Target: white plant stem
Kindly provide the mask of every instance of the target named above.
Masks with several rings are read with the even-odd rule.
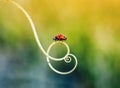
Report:
[[[47,52],[45,51],[40,42],[38,36],[35,26],[30,16],[24,8],[20,5],[14,1],[12,0],[7,0],[5,1],[10,2],[20,9],[24,14],[27,18],[31,26],[34,36],[35,39],[38,46],[42,51],[45,55],[46,56],[49,67],[55,72],[59,74],[63,74],[61,75],[66,74],[68,74],[74,71],[76,67],[78,62],[77,63],[77,58],[72,54],[70,54],[70,50],[68,45],[67,44],[67,43],[61,41],[55,42],[52,43],[48,48]],[[71,68],[71,70],[66,72],[62,72],[57,70],[53,67],[52,66],[50,63],[49,59],[56,61],[60,61],[65,60],[68,56],[72,56],[75,60],[75,66],[74,66],[72,70]],[[60,43],[61,43],[66,46],[67,50],[67,52],[65,56],[61,58],[55,58],[50,56],[49,53],[50,50],[53,45],[57,44]],[[65,61],[66,63],[70,61]]]

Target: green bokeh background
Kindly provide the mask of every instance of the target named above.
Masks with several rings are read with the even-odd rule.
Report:
[[[37,30],[39,38],[45,50],[47,50],[48,46],[53,42],[53,37],[57,34],[61,33],[66,35],[68,39],[67,39],[66,43],[70,46],[71,53],[75,54],[78,60],[78,65],[75,71],[68,75],[60,75],[53,72],[49,67],[46,62],[46,58],[42,52],[38,47],[34,38],[29,22],[21,11],[13,5],[9,3],[4,1],[0,1],[0,88],[49,88],[65,88],[120,88],[120,9],[120,0],[20,0],[16,1],[25,8],[30,15],[33,20]],[[65,52],[65,48],[61,49],[60,46],[51,52],[54,56],[63,56]],[[52,62],[60,69],[65,70],[64,65]],[[60,50],[57,49],[60,48]]]

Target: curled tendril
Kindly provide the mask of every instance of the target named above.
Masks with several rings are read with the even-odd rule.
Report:
[[[55,44],[60,43],[66,46],[67,50],[67,52],[63,59],[59,60],[60,61],[64,60],[66,63],[70,63],[72,58],[69,56],[71,56],[75,59],[75,63],[74,67],[70,70],[66,72],[59,71],[52,66],[50,62],[50,59],[56,61],[58,59],[54,59],[47,57],[46,56],[48,64],[51,69],[55,72],[59,74],[66,75],[64,74],[68,74],[74,71],[76,67],[78,62],[77,63],[77,58],[72,54],[68,53],[70,52],[68,45],[64,42],[54,42],[48,47],[47,52],[49,55],[50,50]]]
[[[67,63],[70,63],[71,62],[71,58],[72,57],[68,56],[63,60]]]
[[[31,26],[34,36],[35,39],[37,44],[38,44],[38,46],[45,55],[49,66],[53,71],[59,74],[66,75],[64,74],[68,74],[74,71],[78,63],[77,60],[78,59],[74,56],[76,55],[70,54],[70,50],[68,45],[64,42],[62,42],[60,41],[51,43],[49,47],[48,48],[47,52],[45,51],[41,44],[39,40],[35,26],[30,16],[23,7],[14,1],[12,0],[6,0],[4,1],[10,2],[20,9],[24,14],[27,18]],[[71,59],[71,55],[74,59],[75,60],[75,64],[74,67],[70,70],[66,72],[59,71],[57,70],[51,65],[50,60],[50,59],[56,61],[60,61],[64,60],[66,63],[70,63],[72,58]],[[61,58],[55,58],[49,55],[49,52],[50,50],[53,46],[54,45],[59,43],[61,43],[66,46],[67,50],[67,52],[65,56]]]

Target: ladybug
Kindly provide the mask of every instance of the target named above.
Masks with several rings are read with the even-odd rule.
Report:
[[[67,40],[67,37],[66,36],[62,34],[60,34],[56,35],[53,39],[53,40],[58,41],[63,41]]]

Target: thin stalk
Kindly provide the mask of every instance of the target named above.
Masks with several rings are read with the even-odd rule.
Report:
[[[8,0],[6,1],[10,2],[20,9],[25,15],[27,18],[31,26],[34,36],[35,39],[37,44],[41,50],[46,56],[55,60],[60,61],[64,59],[67,55],[63,56],[65,57],[59,58],[55,58],[50,56],[44,49],[42,45],[39,40],[37,32],[34,24],[30,16],[24,8],[16,2],[12,0]],[[65,43],[62,44],[66,45],[68,50],[69,50],[69,48],[67,44]],[[62,42],[61,41],[61,43],[62,43]]]
[[[30,16],[24,8],[20,5],[14,1],[12,0],[4,0],[11,3],[16,6],[16,7],[22,11],[27,18],[31,26],[34,36],[35,39],[38,46],[45,55],[49,66],[53,71],[59,74],[66,75],[64,74],[68,74],[74,71],[78,63],[77,58],[72,54],[70,54],[70,50],[68,45],[66,44],[68,43],[62,42],[60,41],[51,43],[48,48],[47,53],[42,46],[38,37],[38,35],[34,24]],[[51,64],[49,60],[50,59],[55,61],[59,61],[63,60],[67,63],[71,62],[71,58],[70,57],[70,61],[66,61],[66,57],[67,59],[69,55],[70,56],[74,58],[75,62],[75,63],[74,67],[70,70],[66,72],[62,72],[55,69]],[[61,58],[55,58],[50,56],[49,53],[49,52],[53,45],[58,44],[56,43],[61,43],[66,46],[67,50],[67,52],[65,56]]]

